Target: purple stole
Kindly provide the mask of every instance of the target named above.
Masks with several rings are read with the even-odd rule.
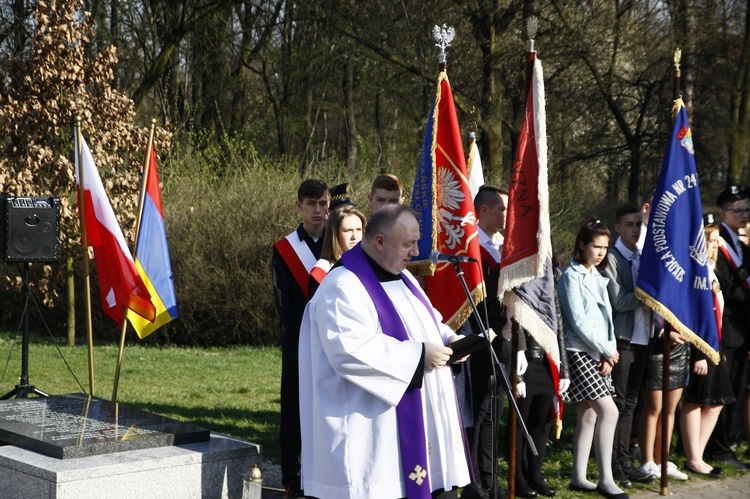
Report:
[[[427,450],[420,388],[409,386],[396,407],[402,470],[406,485],[407,499],[431,499],[431,489],[427,469]],[[409,341],[406,329],[393,304],[368,261],[360,244],[342,255],[341,260],[343,265],[357,276],[373,301],[383,333],[401,341]],[[423,304],[428,309],[437,327],[437,323],[432,307],[422,292],[406,277],[402,273],[401,278],[408,288]]]

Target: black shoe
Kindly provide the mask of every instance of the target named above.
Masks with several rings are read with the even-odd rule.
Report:
[[[617,493],[613,494],[607,492],[598,485],[597,484],[596,490],[599,494],[608,499],[629,499],[629,495],[623,492],[621,493]]]
[[[750,466],[739,460],[735,457],[729,457],[722,459],[714,459],[716,460],[729,465],[737,469],[742,470],[746,470],[750,469]]]
[[[529,499],[537,498],[539,494],[534,490],[527,485],[526,484],[522,487],[516,486],[515,496],[520,498]]]
[[[685,462],[685,469],[692,473],[703,477],[712,478],[721,478],[723,475],[723,470],[719,467],[713,467],[709,473],[702,473],[697,471],[690,466]]]
[[[487,491],[479,485],[475,483],[471,483],[466,486],[462,489],[461,499],[491,499],[491,497]]]
[[[549,497],[553,497],[557,496],[557,492],[551,489],[545,485],[539,483],[535,484],[530,482],[530,485],[539,495]]]
[[[631,465],[627,465],[622,468],[623,473],[629,478],[631,482],[646,483],[650,483],[658,478],[654,475],[641,472],[637,469]]]
[[[597,491],[597,488],[590,489],[578,486],[571,483],[568,486],[569,490],[576,492],[592,493]]]
[[[626,488],[632,488],[632,483],[621,467],[617,466],[612,469],[614,479],[621,487]]]
[[[285,492],[285,497],[290,499],[295,498],[304,498],[304,493],[301,487],[301,481],[300,477],[297,477],[287,482]]]

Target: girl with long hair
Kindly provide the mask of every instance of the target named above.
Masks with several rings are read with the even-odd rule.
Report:
[[[563,322],[570,374],[570,385],[567,391],[567,399],[578,403],[573,449],[573,466],[570,484],[571,491],[595,491],[607,498],[624,499],[628,497],[616,484],[612,470],[612,456],[616,425],[619,415],[612,396],[614,392],[610,374],[619,357],[616,341],[611,307],[607,291],[607,281],[596,268],[606,256],[610,237],[610,230],[595,217],[589,217],[577,233],[573,257],[568,267],[563,273],[557,285]],[[599,477],[598,485],[589,481],[586,474],[592,443],[594,443]]]
[[[322,280],[335,263],[339,260],[343,253],[357,245],[362,239],[367,222],[365,217],[353,204],[343,204],[333,209],[329,214],[328,225],[323,236],[323,243],[321,251],[321,257],[311,271],[308,287],[309,296],[312,297]]]

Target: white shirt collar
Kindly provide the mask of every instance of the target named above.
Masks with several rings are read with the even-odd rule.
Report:
[[[499,263],[501,255],[502,245],[504,241],[502,234],[498,233],[493,237],[491,237],[477,224],[480,245],[492,254]]]
[[[637,251],[633,251],[626,247],[619,236],[616,242],[615,246],[620,252],[627,260],[632,260],[640,253]]]

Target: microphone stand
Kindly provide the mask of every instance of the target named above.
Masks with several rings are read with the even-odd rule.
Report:
[[[517,421],[526,440],[529,449],[535,457],[538,452],[525,424],[513,394],[505,367],[498,359],[492,346],[487,327],[485,327],[464,277],[464,273],[458,261],[452,263],[478,323],[481,329],[491,356],[492,376],[490,381],[492,385],[491,396],[491,412],[492,458],[493,462],[492,471],[492,499],[497,499],[497,472],[498,454],[497,429],[499,422],[498,400],[499,388],[497,380],[499,371],[503,383],[503,387],[508,396],[509,404],[515,412]]]

